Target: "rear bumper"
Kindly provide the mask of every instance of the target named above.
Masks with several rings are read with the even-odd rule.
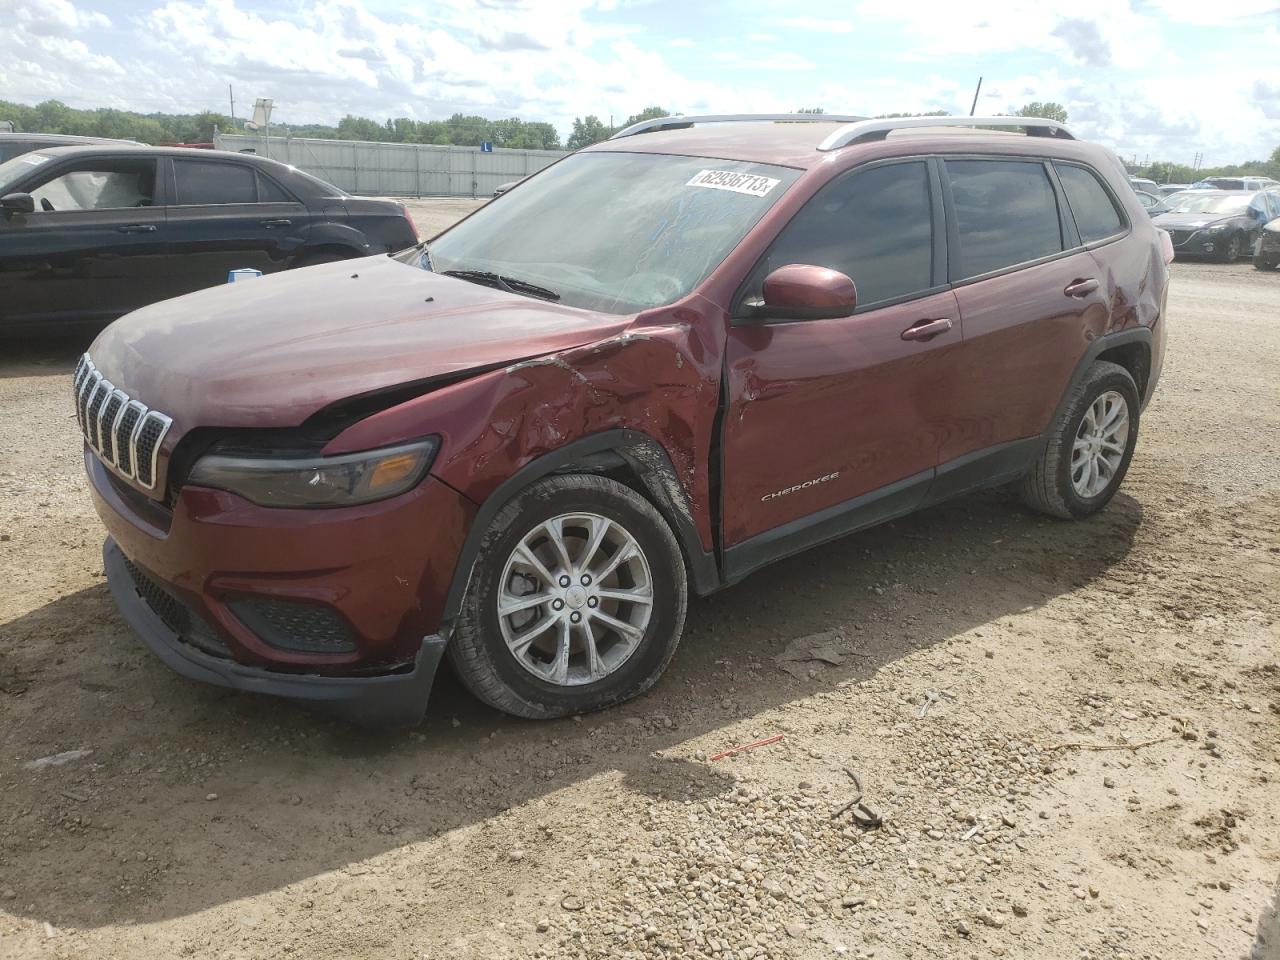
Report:
[[[184,642],[180,636],[168,627],[137,590],[119,546],[109,537],[103,547],[104,568],[111,592],[122,615],[151,651],[174,671],[193,680],[242,691],[303,700],[349,721],[370,726],[413,726],[423,721],[431,686],[445,648],[445,639],[437,634],[424,638],[412,666],[395,673],[353,677],[338,677],[309,674],[284,674],[210,655]]]

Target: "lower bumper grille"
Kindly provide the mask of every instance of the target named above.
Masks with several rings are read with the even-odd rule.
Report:
[[[231,652],[205,620],[176,598],[125,557],[124,562],[138,594],[157,617],[183,642],[207,654],[224,659],[231,659]]]
[[[276,648],[295,652],[336,654],[354,652],[357,648],[355,634],[351,627],[339,613],[329,607],[309,602],[259,597],[230,599],[227,605],[242,623],[263,641]]]

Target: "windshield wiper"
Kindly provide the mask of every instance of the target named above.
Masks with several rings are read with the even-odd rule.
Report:
[[[488,271],[467,269],[442,270],[443,275],[497,288],[509,293],[522,294],[549,301],[559,301],[560,295],[554,291],[526,281]]]

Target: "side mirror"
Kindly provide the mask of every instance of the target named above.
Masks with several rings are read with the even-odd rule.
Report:
[[[33,213],[35,209],[35,200],[29,193],[12,193],[0,197],[0,207],[4,212],[6,216],[16,213]]]
[[[851,278],[836,270],[809,264],[790,264],[778,268],[766,276],[762,288],[762,297],[749,299],[744,305],[746,317],[765,322],[771,320],[786,321],[841,318],[853,315],[857,301],[855,284]]]

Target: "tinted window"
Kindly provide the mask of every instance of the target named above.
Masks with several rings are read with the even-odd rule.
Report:
[[[1124,229],[1124,220],[1107,192],[1094,173],[1082,167],[1065,164],[1056,164],[1056,169],[1082,240],[1090,242],[1114,235]]]
[[[959,279],[972,277],[1060,252],[1063,248],[1055,194],[1043,166],[1037,162],[982,160],[946,161],[958,224],[959,238]]]
[[[182,205],[252,203],[257,201],[257,193],[255,171],[251,168],[233,163],[220,163],[178,160],[174,164],[176,181],[177,203]]]
[[[259,202],[291,202],[292,200],[278,185],[260,173],[258,173],[258,196]]]
[[[786,264],[812,264],[842,271],[854,280],[861,306],[921,292],[932,286],[932,226],[928,171],[924,162],[910,162],[873,168],[846,176],[822,189],[785,227],[758,268],[749,287],[750,295],[757,296],[766,274]]]
[[[69,168],[64,167],[54,176],[30,190],[38,211],[49,212],[74,210],[113,209],[152,206],[155,195],[155,160],[102,159],[80,162]],[[40,159],[40,154],[16,158],[14,164],[21,164],[28,160]]]

